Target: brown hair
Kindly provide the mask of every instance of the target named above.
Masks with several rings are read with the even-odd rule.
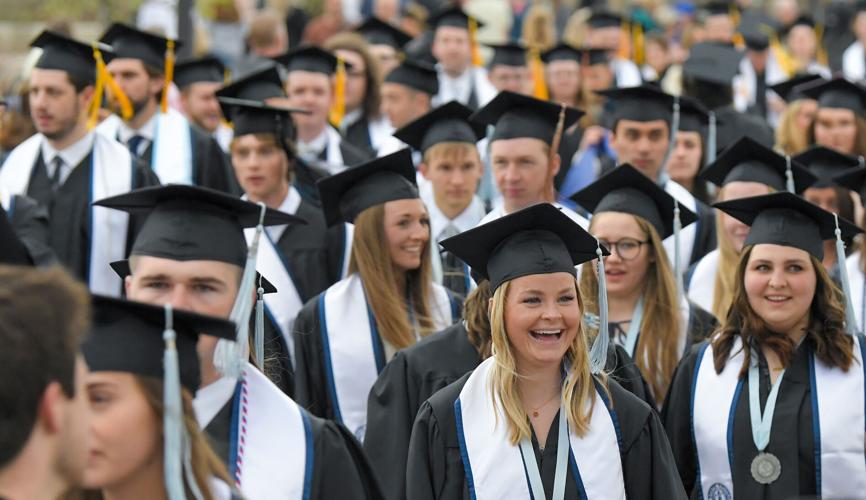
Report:
[[[75,397],[75,365],[79,344],[89,328],[90,314],[90,298],[87,289],[58,266],[44,271],[26,267],[0,266],[0,345],[0,409],[0,467],[12,461],[26,444],[37,419],[39,405],[47,386],[56,382],[68,398]]]
[[[379,333],[383,340],[399,350],[415,343],[414,327],[409,322],[406,301],[400,295],[395,285],[396,277],[388,250],[383,242],[387,241],[384,226],[385,204],[381,203],[362,211],[356,218],[349,268],[349,274],[358,273],[362,280],[368,303],[374,315]],[[431,295],[431,245],[428,239],[421,254],[421,264],[419,268],[406,273],[406,286],[410,295],[415,319],[420,330],[419,335],[425,336],[434,331],[434,325],[430,315],[429,302]]]
[[[461,161],[468,156],[472,156],[480,166],[481,162],[476,145],[474,144],[462,142],[443,142],[438,143],[424,151],[423,156],[423,162],[429,166],[433,162],[443,160]]]
[[[677,299],[675,278],[670,266],[669,260],[659,235],[651,224],[641,217],[633,216],[641,231],[650,242],[649,247],[654,259],[650,264],[643,286],[643,297],[644,309],[640,329],[641,341],[637,343],[633,357],[642,374],[652,389],[654,397],[659,404],[664,401],[667,390],[680,357],[679,340],[687,333],[682,330],[688,326],[683,324]],[[586,310],[598,315],[598,278],[591,268],[595,261],[588,265],[584,265],[580,278],[580,289],[586,305]],[[597,218],[593,218],[590,224],[590,229]]]
[[[471,345],[476,348],[481,359],[487,359],[492,353],[492,343],[488,313],[489,300],[492,296],[492,292],[490,288],[490,284],[488,280],[483,280],[477,287],[468,294],[464,302],[463,309],[463,314],[468,338]]]
[[[379,89],[381,84],[379,75],[378,62],[371,54],[367,42],[360,34],[351,32],[342,32],[331,37],[324,43],[324,48],[330,52],[338,50],[345,50],[357,53],[364,60],[365,70],[366,91],[362,103],[364,116],[373,119],[379,117],[380,103]]]
[[[271,133],[256,133],[252,134],[257,140],[269,146],[274,146],[284,151],[286,154],[288,165],[287,175],[290,181],[292,180],[292,174],[294,170],[294,160],[296,157],[296,149],[294,137],[288,137],[283,141],[282,145],[275,135]],[[234,152],[238,136],[234,136],[231,140],[229,147],[229,153]]]
[[[767,347],[777,355],[783,366],[787,367],[796,348],[794,341],[785,334],[770,331],[763,319],[751,308],[745,288],[744,278],[753,246],[749,246],[743,250],[737,270],[733,301],[719,333],[712,340],[714,355],[714,364],[717,374],[723,370],[731,353],[735,338],[740,337],[743,346],[749,345],[749,340],[755,340],[759,347]],[[810,261],[816,276],[816,288],[810,309],[810,318],[805,337],[812,340],[817,358],[827,365],[840,368],[845,372],[850,368],[853,358],[852,348],[854,339],[845,332],[844,296],[815,257],[810,255]],[[750,349],[744,349],[744,359],[739,376],[744,375],[750,361]]]
[[[285,30],[282,17],[275,11],[271,9],[263,9],[254,13],[249,22],[249,27],[246,41],[249,48],[253,50],[270,46],[274,44],[281,34],[281,30]]]

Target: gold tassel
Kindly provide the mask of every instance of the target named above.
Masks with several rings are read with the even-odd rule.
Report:
[[[645,57],[644,50],[644,38],[643,27],[641,23],[638,22],[633,25],[632,33],[633,31],[633,50],[634,62],[639,66],[643,66]]]
[[[814,29],[816,38],[817,46],[816,61],[820,64],[826,67],[828,66],[828,57],[827,53],[826,48],[823,43],[823,39],[824,27],[822,24],[816,24],[815,29]]]
[[[631,36],[629,24],[626,20],[621,25],[620,41],[617,53],[617,59],[629,59],[630,51],[629,43]]]
[[[529,63],[533,84],[533,96],[541,100],[549,100],[549,95],[545,79],[543,63],[540,56],[540,51],[538,47],[530,48],[529,55],[530,59]]]
[[[776,59],[785,75],[789,78],[793,76],[795,72],[794,62],[790,56],[782,46],[777,34],[774,33],[769,36],[770,40],[770,48],[772,57]]]
[[[555,189],[553,181],[554,175],[552,171],[552,166],[555,158],[558,152],[564,130],[564,123],[566,111],[566,104],[561,104],[560,110],[556,127],[551,142],[549,154],[547,191],[548,195],[548,201],[552,202],[556,200],[555,193]]]
[[[161,102],[161,112],[165,114],[168,110],[168,97],[170,86],[173,80],[173,76],[175,59],[175,54],[174,49],[175,43],[173,39],[168,39],[167,42],[164,71],[165,77],[164,85]]]
[[[339,128],[345,113],[345,98],[346,76],[345,62],[341,57],[337,56],[337,62],[335,78],[335,99],[329,114],[329,120],[333,126]]]
[[[478,22],[473,16],[467,16],[468,22],[468,28],[471,47],[471,55],[472,65],[478,67],[482,66],[483,63],[477,38]]]
[[[729,6],[729,14],[735,27],[739,27],[740,21],[741,21],[740,12],[735,3],[731,3]]]
[[[98,113],[101,106],[102,95],[106,85],[110,90],[112,95],[119,105],[121,113],[121,118],[125,121],[129,121],[133,115],[132,105],[129,99],[109,73],[101,53],[95,42],[93,45],[93,53],[96,64],[97,77],[96,80],[96,90],[93,101],[91,104],[90,115],[88,121],[88,127],[92,128],[96,126],[98,118]]]
[[[732,42],[733,44],[736,48],[742,50],[745,46],[745,40],[741,32],[735,32],[732,37]]]

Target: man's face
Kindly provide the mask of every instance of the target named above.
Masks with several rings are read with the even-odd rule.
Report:
[[[471,47],[468,30],[462,28],[451,26],[442,26],[436,29],[431,49],[433,55],[447,73],[454,75],[462,74],[471,64]]]
[[[84,468],[87,462],[88,444],[88,429],[90,410],[85,382],[88,371],[87,366],[83,358],[79,355],[76,360],[75,369],[75,395],[66,401],[62,419],[62,429],[59,439],[58,454],[56,458],[55,467],[70,485],[80,485],[83,478]]]
[[[295,114],[293,118],[299,127],[323,127],[327,124],[328,116],[333,97],[330,77],[323,73],[303,71],[293,71],[288,76],[286,87],[289,105],[309,110],[312,114]]]
[[[761,72],[765,71],[768,59],[769,54],[769,50],[755,50],[747,49],[746,55],[751,64],[756,71]]]
[[[552,177],[559,171],[558,155],[552,166],[549,158],[545,141],[533,138],[499,139],[492,142],[490,153],[493,177],[498,189],[502,193],[506,209],[509,213],[537,203],[548,201],[547,194],[551,188]]]
[[[499,91],[509,91],[517,93],[524,93],[528,91],[530,87],[529,82],[529,74],[527,67],[519,67],[503,65],[500,64],[492,67],[488,74],[490,80],[494,87]]]
[[[730,15],[723,14],[708,16],[704,24],[706,41],[730,43],[734,35],[735,27]]]
[[[409,88],[404,85],[397,83],[386,82],[381,85],[381,112],[387,116],[392,126],[399,128],[405,125],[429,111],[430,107],[430,98],[427,94]]]
[[[592,47],[605,49],[615,56],[619,48],[621,41],[621,29],[618,27],[604,27],[602,28],[596,28],[588,29],[586,37],[587,39],[586,45]]]
[[[288,161],[284,151],[275,140],[263,140],[254,133],[234,137],[231,146],[231,160],[235,175],[243,191],[255,202],[268,200],[282,193],[287,189],[288,181]]]
[[[213,133],[218,127],[222,118],[222,115],[218,100],[215,93],[222,85],[218,82],[196,82],[187,86],[181,93],[181,102],[184,110],[188,118],[194,123],[209,133]]]
[[[471,203],[483,172],[483,168],[476,148],[472,144],[467,148],[461,148],[460,153],[450,154],[436,158],[418,167],[424,177],[431,182],[435,201],[442,208],[449,208],[455,211],[465,209]]]
[[[582,68],[583,77],[582,82],[587,91],[595,91],[607,89],[614,85],[614,73],[611,68],[607,63],[588,65]]]
[[[148,74],[142,61],[137,59],[127,58],[118,58],[110,61],[107,65],[107,69],[120,88],[131,102],[135,113],[139,112],[151,101],[155,102],[157,93],[163,88],[164,83],[162,78],[156,76],[152,77]]]
[[[60,140],[66,137],[85,118],[85,114],[93,92],[93,87],[87,87],[81,93],[77,93],[66,72],[61,70],[35,68],[31,71],[29,90],[29,101],[31,117],[38,131],[53,140]]]
[[[392,70],[399,65],[400,61],[396,49],[389,45],[381,44],[371,44],[369,47],[370,53],[377,62],[379,76],[383,78]]]
[[[611,144],[617,155],[618,163],[629,163],[639,170],[652,180],[656,180],[663,164],[669,143],[668,126],[666,120],[657,120],[645,122],[621,119],[617,124],[611,138]]]

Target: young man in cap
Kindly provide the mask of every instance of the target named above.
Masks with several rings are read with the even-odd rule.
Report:
[[[489,46],[494,50],[493,55],[488,65],[488,77],[497,91],[509,91],[517,93],[531,93],[532,82],[527,65],[527,48],[521,44],[512,42],[503,44]]]
[[[438,83],[436,69],[432,66],[422,62],[405,61],[388,73],[380,88],[381,96],[381,108],[382,112],[396,129],[401,128],[430,111],[432,107],[432,101],[438,92]],[[379,156],[384,156],[395,152],[407,146],[402,141],[393,136],[384,141],[379,151]]]
[[[43,271],[11,266],[0,268],[0,340],[4,347],[0,351],[0,446],[0,497],[10,499],[55,500],[72,487],[79,486],[87,459],[88,400],[83,379],[87,371],[86,363],[77,355],[78,345],[88,330],[89,314],[89,297],[85,287],[77,283],[59,268]]]
[[[275,59],[287,69],[287,77],[285,85],[289,106],[308,110],[309,114],[294,116],[298,137],[297,144],[298,156],[307,163],[321,168],[332,174],[340,172],[351,166],[363,162],[367,156],[364,152],[353,146],[343,139],[339,132],[329,121],[329,114],[339,96],[336,95],[335,76],[338,70],[338,59],[333,55],[317,47],[307,46],[296,49]]]
[[[214,362],[218,339],[205,335],[199,340],[197,348],[201,364],[201,385],[194,402],[199,423],[211,439],[214,450],[225,461],[236,484],[244,495],[251,498],[271,497],[288,498],[294,492],[307,492],[311,498],[356,499],[377,498],[378,490],[358,444],[342,426],[313,417],[300,408],[257,368],[249,363],[243,363],[240,378],[222,376]],[[228,319],[237,302],[250,299],[239,296],[247,259],[248,247],[243,228],[299,223],[299,218],[271,209],[263,211],[259,205],[209,190],[186,186],[167,186],[162,188],[137,191],[98,202],[103,205],[125,211],[150,209],[150,214],[130,254],[131,275],[125,279],[127,295],[130,299],[157,305],[171,304],[175,308]],[[277,353],[265,345],[265,360]]]
[[[628,22],[622,15],[604,9],[593,11],[587,22],[587,27],[585,39],[587,46],[607,50],[610,60],[610,65],[614,72],[616,84],[621,87],[627,87],[640,85],[642,81],[640,71],[636,64],[628,59],[622,58],[620,54],[622,39],[623,24]]]
[[[231,129],[223,123],[223,119],[215,92],[222,87],[225,82],[226,68],[216,56],[206,56],[178,63],[174,70],[174,82],[180,91],[181,105],[186,116],[190,122],[209,134],[217,141],[223,151],[228,152],[228,147],[232,136]]]
[[[100,41],[113,47],[113,58],[106,67],[131,105],[131,112],[126,116],[111,115],[96,128],[107,137],[115,139],[127,147],[132,155],[151,167],[163,184],[182,184],[203,186],[229,193],[235,186],[226,157],[219,145],[209,134],[192,125],[183,115],[167,106],[167,94],[170,82],[165,81],[171,62],[166,59],[167,48],[180,44],[175,41],[141,31],[123,24],[115,23],[102,36]],[[121,106],[121,115],[128,111]],[[113,96],[120,101],[124,97]]]
[[[133,188],[158,184],[158,179],[147,167],[134,160],[126,148],[112,140],[88,130],[88,110],[92,107],[96,78],[96,68],[92,47],[49,31],[44,31],[31,44],[44,50],[30,76],[29,102],[32,118],[39,132],[13,150],[0,170],[0,190],[12,195],[30,196],[48,210],[50,221],[49,245],[61,263],[77,278],[86,282],[94,292],[112,295],[121,294],[121,283],[108,267],[109,262],[123,258],[129,241],[135,236],[135,225],[126,214],[116,214],[101,208],[92,207],[91,202],[102,197],[123,193]]]
[[[430,24],[433,29],[432,53],[438,63],[437,68],[439,79],[439,91],[434,99],[434,105],[442,104],[455,100],[473,109],[486,105],[497,93],[487,76],[483,68],[475,66],[481,62],[473,59],[473,51],[477,51],[475,31],[484,24],[466,13],[459,7],[452,7],[438,13],[430,19]]]

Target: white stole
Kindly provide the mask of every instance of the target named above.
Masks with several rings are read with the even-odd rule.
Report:
[[[861,268],[860,261],[862,257],[860,251],[856,251],[849,256],[846,260],[846,266],[849,279],[851,294],[851,299],[857,323],[857,331],[862,333],[863,327],[863,315],[866,308],[866,298],[864,298],[864,287],[866,287],[864,283],[864,274]]]
[[[379,342],[374,318],[368,308],[362,281],[359,274],[352,274],[347,278],[334,284],[318,297],[318,310],[322,339],[327,382],[336,420],[342,423],[362,442],[365,431],[368,394],[382,367],[377,365],[377,358],[384,360],[384,353],[378,352]],[[435,330],[441,330],[452,323],[452,315],[450,297],[441,285],[432,284],[430,310]]]
[[[0,204],[7,213],[7,215],[11,220],[12,214],[11,212],[12,208],[12,197],[11,193],[0,185]]]
[[[342,137],[336,129],[328,125],[325,130],[327,139],[325,151],[326,151],[326,156],[323,167],[331,174],[337,174],[347,169],[350,165],[346,165],[340,149],[340,145],[342,141]]]
[[[864,377],[862,337],[854,337],[853,362],[848,372],[824,364],[810,353],[810,366],[813,420],[813,427],[818,430],[814,447],[819,459],[816,463],[818,494],[825,498],[858,498],[866,488],[866,450],[863,443],[866,437],[866,388]],[[739,374],[744,358],[741,341],[737,337],[725,367],[720,375],[715,372],[712,344],[705,345],[700,352],[695,372],[692,393],[692,418],[693,436],[698,457],[699,485],[704,498],[717,498],[711,495],[726,490],[730,494],[734,493],[731,469],[732,452],[729,448],[728,434],[733,423],[733,409],[742,386]],[[778,418],[797,418],[790,415],[782,415]]]
[[[454,405],[460,451],[469,490],[474,493],[473,500],[524,500],[531,497],[522,455],[518,446],[510,444],[505,416],[501,410],[501,402],[492,394],[490,374],[496,360],[494,355],[481,363],[470,375]],[[575,435],[569,430],[570,459],[575,462],[587,499],[625,499],[624,480],[618,438],[612,414],[596,390],[594,405],[588,433],[582,438]],[[566,469],[571,473],[574,469],[570,467]],[[567,418],[563,413],[559,418]],[[494,405],[494,396],[498,404]]]
[[[91,238],[88,250],[88,265],[87,282],[92,292],[118,297],[121,291],[121,280],[110,268],[109,263],[124,259],[127,235],[129,215],[124,212],[103,207],[91,206],[92,202],[108,197],[125,193],[132,189],[133,166],[130,154],[127,149],[115,141],[107,139],[96,133],[92,149],[90,188],[88,200]],[[11,194],[26,195],[33,170],[41,148],[42,134],[35,134],[22,143],[12,151],[0,171],[0,185]]]
[[[157,176],[162,184],[173,184],[194,185],[194,180],[192,154],[192,135],[189,122],[177,111],[169,109],[167,113],[157,113],[150,166]],[[98,125],[96,130],[100,133],[113,140],[117,140],[121,119],[115,115],[111,115]]]
[[[856,40],[843,52],[842,63],[843,75],[850,81],[859,82],[863,81],[866,76],[866,54],[864,54],[864,47],[862,43]]]
[[[693,251],[699,225],[702,223],[699,219],[691,225],[682,228],[680,232],[680,269],[683,274],[687,271]],[[683,186],[669,179],[664,186],[664,190],[686,208],[698,215],[697,200]],[[675,236],[671,235],[663,241],[663,245],[667,253],[672,266],[675,264]],[[663,214],[664,217],[671,216],[673,214]]]
[[[696,265],[689,282],[687,295],[690,300],[705,310],[711,312],[713,304],[715,284],[719,258],[719,250],[715,249],[703,257]]]

